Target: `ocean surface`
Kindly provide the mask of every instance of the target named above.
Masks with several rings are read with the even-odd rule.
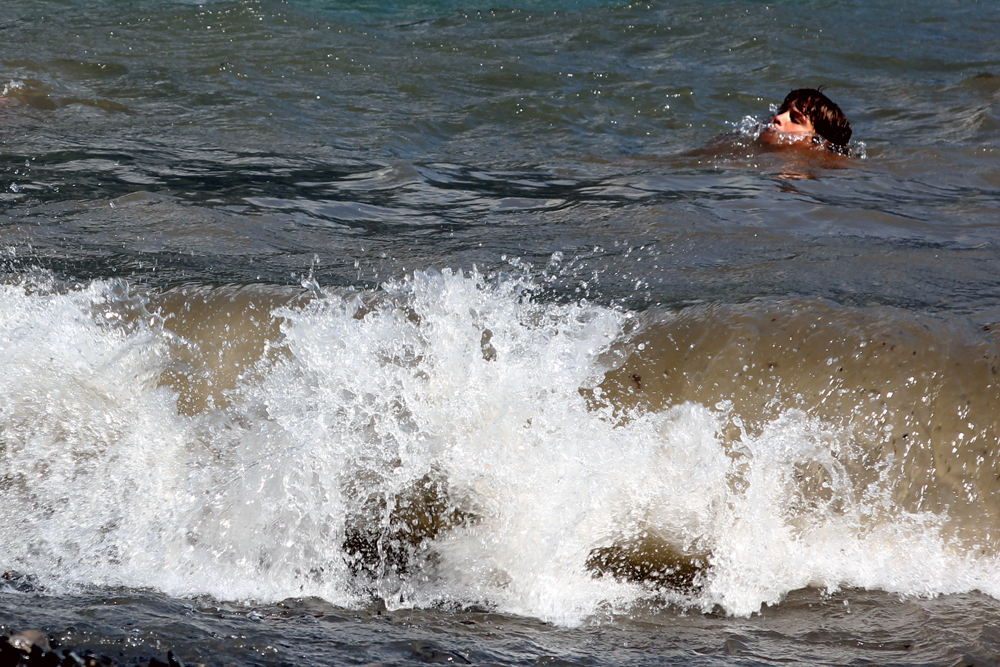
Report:
[[[1000,3],[983,0],[654,1],[382,2],[335,0],[5,0],[0,11],[0,635],[38,627],[59,647],[93,651],[129,665],[166,657],[211,665],[825,665],[964,666],[1000,664]],[[849,155],[759,141],[758,132],[791,88],[822,86],[853,124]]]

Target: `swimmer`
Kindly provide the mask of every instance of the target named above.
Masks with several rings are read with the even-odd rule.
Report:
[[[844,154],[852,134],[850,124],[839,107],[819,90],[806,88],[793,90],[787,95],[777,113],[759,136],[763,142],[769,144],[798,144],[806,142],[821,145],[834,152]]]

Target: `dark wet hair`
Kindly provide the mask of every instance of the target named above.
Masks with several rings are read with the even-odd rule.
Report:
[[[817,134],[837,148],[843,148],[847,146],[852,134],[852,130],[850,124],[841,110],[837,105],[818,89],[803,88],[794,90],[787,95],[778,111],[779,115],[787,111],[792,111],[793,117],[797,112],[810,120]]]

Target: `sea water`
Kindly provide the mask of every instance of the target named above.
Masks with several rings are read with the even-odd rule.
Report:
[[[59,644],[138,663],[171,651],[189,663],[280,665],[449,662],[464,664],[995,664],[1000,646],[1000,279],[1000,160],[1000,9],[989,3],[660,2],[382,3],[256,0],[197,2],[25,0],[0,9],[0,499],[0,628],[5,634],[37,626]],[[758,132],[790,89],[824,85],[855,129],[847,157],[760,143]]]

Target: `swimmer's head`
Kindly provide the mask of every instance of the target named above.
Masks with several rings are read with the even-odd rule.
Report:
[[[795,141],[811,138],[818,136],[825,140],[836,150],[845,149],[852,134],[850,125],[840,108],[818,89],[795,89],[787,95],[777,113],[771,121],[769,128]]]

